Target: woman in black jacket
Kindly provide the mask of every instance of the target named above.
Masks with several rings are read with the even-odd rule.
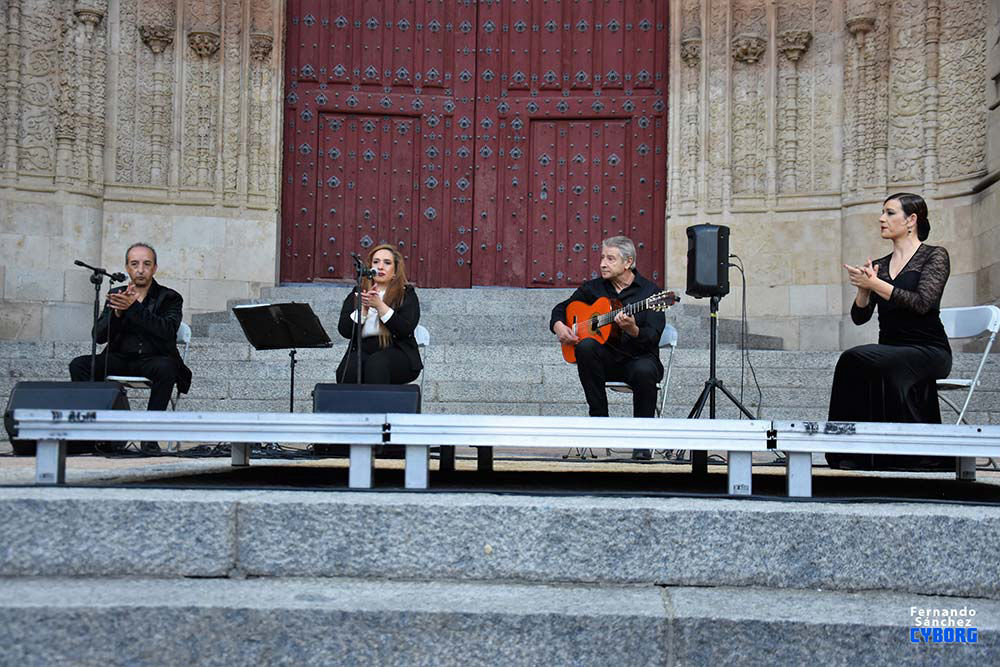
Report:
[[[376,272],[375,278],[363,280],[361,296],[361,347],[362,383],[367,384],[406,384],[416,379],[422,367],[414,332],[420,317],[419,302],[414,288],[407,284],[403,257],[392,245],[385,244],[374,247],[368,257],[369,264]],[[357,322],[357,301],[353,290],[343,302],[338,328],[342,336],[353,341],[356,336]],[[352,343],[338,367],[336,376],[338,383],[355,383],[357,379],[357,358],[356,343]]]

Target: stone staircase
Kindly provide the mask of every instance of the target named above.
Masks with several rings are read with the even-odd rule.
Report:
[[[568,296],[569,290],[530,290],[480,288],[468,290],[421,289],[422,323],[431,333],[431,343],[425,354],[423,411],[437,413],[549,415],[585,415],[587,411],[574,367],[565,363],[547,326],[551,304]],[[287,351],[257,352],[247,343],[230,309],[223,312],[194,315],[194,335],[187,360],[195,375],[191,392],[179,402],[179,409],[195,411],[287,411],[289,390],[289,361]],[[825,419],[837,352],[782,351],[779,338],[751,334],[749,356],[763,395],[760,417],[781,419]],[[335,342],[333,349],[299,350],[295,390],[295,411],[310,411],[313,385],[330,381],[347,344],[335,331],[339,308],[348,288],[341,286],[295,286],[267,289],[258,302],[300,301],[310,303]],[[686,417],[708,376],[708,307],[701,302],[680,304],[667,311],[667,318],[679,331],[665,416]],[[0,342],[0,396],[6,397],[17,380],[68,380],[67,363],[73,356],[89,352],[88,342]],[[741,372],[738,321],[721,320],[718,376],[739,396]],[[986,423],[1000,419],[1000,361],[990,360],[971,409],[970,422]],[[954,374],[970,377],[979,361],[979,354],[956,354]],[[748,366],[744,366],[744,403],[754,412],[759,400]],[[610,393],[612,415],[631,415],[631,395]],[[737,411],[720,394],[718,416],[738,417]],[[144,396],[133,391],[133,405],[144,406]]]
[[[427,493],[137,488],[84,488],[0,488],[4,549],[0,549],[0,664],[28,667],[54,665],[595,665],[693,665],[764,664],[847,664],[996,665],[1000,659],[1000,598],[995,565],[1000,510],[988,504],[800,503],[695,498],[540,495],[483,493]],[[911,644],[916,610],[965,610],[976,630],[976,643],[928,645]]]

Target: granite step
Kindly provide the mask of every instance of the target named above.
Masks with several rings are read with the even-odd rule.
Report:
[[[550,584],[766,587],[775,589],[880,590],[916,595],[942,595],[1000,600],[994,555],[1000,548],[1000,507],[984,504],[782,502],[674,497],[519,495],[464,492],[408,493],[383,489],[379,492],[255,490],[251,495],[235,490],[148,488],[79,488],[3,487],[0,494],[5,549],[0,550],[0,585],[9,577],[351,577],[371,579],[542,583]]]
[[[202,580],[43,578],[0,581],[0,662],[28,667],[58,664],[150,665],[157,664],[231,665],[235,664],[508,665],[570,664],[584,666],[770,664],[778,654],[782,664],[996,664],[1000,659],[1000,602],[965,598],[903,595],[881,592],[843,593],[826,591],[672,587],[573,586],[497,583],[378,581],[343,579],[232,579]],[[912,608],[974,610],[975,643],[928,645],[911,644]],[[195,633],[174,630],[198,626]]]

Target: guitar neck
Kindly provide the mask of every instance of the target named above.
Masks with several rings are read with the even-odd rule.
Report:
[[[649,299],[647,298],[612,311],[599,317],[597,326],[602,327],[612,323],[617,315],[622,313],[628,315],[634,315],[648,308],[647,303]]]

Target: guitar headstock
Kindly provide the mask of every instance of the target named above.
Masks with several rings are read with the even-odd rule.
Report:
[[[674,291],[662,291],[653,295],[647,299],[648,309],[659,311],[664,311],[671,306],[681,301]]]

